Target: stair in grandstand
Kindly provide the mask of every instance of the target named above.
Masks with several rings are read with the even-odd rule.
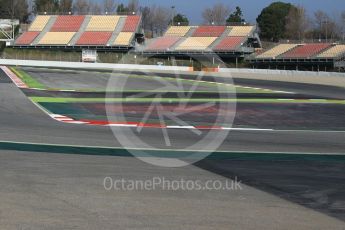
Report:
[[[91,16],[90,15],[86,15],[82,24],[81,25],[79,30],[78,31],[73,37],[69,43],[69,44],[73,46],[74,45],[75,45],[77,41],[78,41],[81,36],[85,31],[91,19]]]
[[[194,33],[196,31],[197,27],[191,27],[189,31],[185,34],[185,37],[191,37]]]
[[[177,47],[187,39],[187,38],[192,36],[197,28],[196,27],[192,27],[183,38],[182,36],[181,39],[172,46],[170,47],[170,51],[174,51],[176,48]]]
[[[110,45],[114,44],[115,40],[122,30],[124,26],[126,21],[126,17],[120,17],[120,18],[117,24],[115,29],[112,34],[108,42],[109,46]]]
[[[41,32],[34,40],[32,43],[32,45],[37,45],[42,38],[44,37],[47,32],[49,32],[57,19],[57,17],[58,16],[55,15],[51,16],[48,22],[44,28]]]
[[[231,30],[232,29],[227,27],[223,33],[222,34],[222,35],[217,38],[209,47],[209,49],[213,50],[213,48],[217,46],[223,39],[227,37]]]

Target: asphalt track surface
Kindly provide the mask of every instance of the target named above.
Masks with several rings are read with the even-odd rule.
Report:
[[[109,80],[111,78],[120,78],[126,81],[126,90],[148,90],[160,88],[165,87],[165,83],[167,83],[170,81],[164,82],[160,81],[154,78],[153,74],[143,75],[134,75],[133,74],[131,78],[127,78],[128,74],[119,72],[119,73],[113,72],[115,73],[103,72],[105,73],[98,72],[86,71],[82,73],[74,70],[54,70],[31,68],[21,68],[26,72],[44,85],[49,88],[76,89],[74,90],[83,89],[90,89],[104,91],[107,89]],[[212,89],[217,90],[217,86],[210,85],[206,86],[198,85],[197,90],[208,90]],[[183,84],[185,88],[189,88],[192,86],[192,82],[184,81]],[[172,89],[176,88],[173,83],[170,87]],[[169,89],[169,86],[166,88]]]
[[[344,162],[280,160],[259,161],[245,158],[223,160],[204,160],[195,166],[173,169],[155,167],[144,163],[135,158],[124,157],[71,155],[1,150],[0,155],[1,172],[0,180],[1,186],[0,190],[1,208],[1,225],[6,229],[30,228],[37,229],[70,229],[74,228],[87,229],[131,228],[144,229],[188,229],[230,229],[344,229],[344,189],[343,184],[345,172]],[[21,91],[7,80],[1,79],[0,84],[0,141],[28,142],[73,145],[121,147],[108,128],[66,124],[54,121],[29,101]],[[344,132],[285,131],[231,131],[219,149],[225,151],[319,153],[344,153],[345,148]],[[102,185],[104,176],[123,177],[139,179],[150,178],[159,175],[176,179],[184,177],[203,180],[237,176],[249,185],[239,192],[218,191],[214,192],[169,192],[158,190],[149,192],[137,191],[128,193],[123,191],[107,192]],[[178,148],[196,141],[187,130],[172,130],[171,137]],[[142,135],[143,140],[163,148],[161,134],[158,129],[147,129]],[[324,89],[321,93],[327,94],[328,89]],[[129,129],[123,128],[124,133]]]
[[[116,147],[122,147],[113,136],[109,127],[94,127],[60,123],[53,120],[32,103],[14,84],[0,84],[1,101],[0,114],[0,122],[1,126],[0,135],[0,140],[9,141],[27,142],[57,144],[101,146]],[[345,146],[344,139],[344,132],[297,131],[231,131],[224,142],[219,148],[219,150],[228,151],[280,152],[334,153],[344,153]],[[191,135],[190,130],[171,130],[170,135],[177,149],[200,140],[200,137]],[[146,129],[142,134],[141,138],[148,143],[152,143],[156,147],[167,148],[162,139],[162,135],[159,129]],[[129,132],[127,128],[120,128],[123,133]]]

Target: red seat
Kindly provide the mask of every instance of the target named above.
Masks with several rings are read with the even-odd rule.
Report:
[[[216,50],[221,51],[230,50],[235,50],[243,43],[246,38],[247,37],[226,37],[213,49]]]
[[[170,47],[174,45],[180,38],[181,37],[163,37],[159,38],[153,42],[148,46],[147,50],[166,50]]]
[[[290,51],[281,56],[287,58],[306,58],[311,57],[319,53],[323,50],[330,47],[331,45],[327,43],[309,43],[311,44],[306,44],[298,46]]]
[[[136,16],[137,15],[133,16],[127,16],[124,27],[123,26],[122,32],[136,32],[138,26],[140,21],[140,16]]]
[[[199,26],[193,34],[192,36],[195,37],[218,37],[222,35],[226,28],[225,26]]]
[[[96,32],[86,31],[88,32],[84,32],[79,39],[76,44],[79,45],[106,45],[110,38],[112,34],[112,32]]]
[[[30,45],[40,33],[41,32],[35,31],[24,32],[16,41],[15,44],[18,45]]]
[[[61,15],[63,16],[58,16],[50,31],[53,32],[77,32],[80,28],[84,20],[85,16],[77,15]]]

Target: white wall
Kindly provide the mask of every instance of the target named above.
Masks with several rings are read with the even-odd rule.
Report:
[[[45,67],[70,68],[103,69],[110,70],[114,69],[125,70],[152,70],[173,71],[188,71],[189,67],[168,66],[148,65],[142,65],[120,64],[98,63],[69,62],[47,61],[26,60],[4,59],[0,59],[0,65],[9,65],[24,66]]]

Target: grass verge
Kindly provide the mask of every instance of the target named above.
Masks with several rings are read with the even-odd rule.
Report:
[[[28,74],[25,71],[18,69],[14,67],[10,67],[11,71],[15,73],[23,82],[31,88],[46,89],[46,87],[44,85],[33,78]]]

